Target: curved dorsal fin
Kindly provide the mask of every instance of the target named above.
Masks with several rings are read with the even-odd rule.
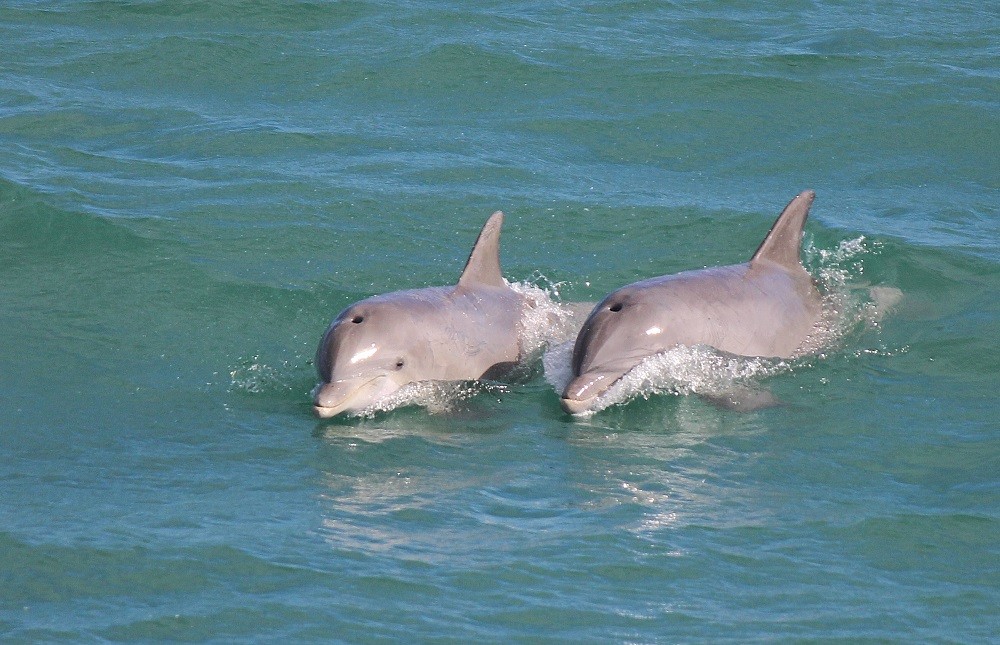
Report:
[[[787,267],[799,266],[801,245],[804,225],[811,205],[815,197],[814,191],[808,190],[801,193],[792,200],[781,213],[763,241],[750,260],[751,267],[755,261],[766,260]]]
[[[499,246],[500,234],[504,216],[500,210],[490,216],[483,227],[471,252],[465,267],[458,282],[459,286],[483,285],[504,287],[506,284],[502,277],[499,259]]]

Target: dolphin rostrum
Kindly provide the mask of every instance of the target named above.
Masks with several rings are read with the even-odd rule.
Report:
[[[822,315],[821,296],[800,260],[803,227],[815,195],[813,191],[802,192],[786,206],[748,263],[689,271],[639,281],[612,292],[592,310],[576,339],[572,357],[572,379],[565,387],[560,401],[564,410],[573,415],[593,410],[598,397],[646,358],[678,346],[706,345],[734,355],[789,358],[807,352],[806,340],[816,328]]]
[[[523,359],[521,337],[523,312],[533,303],[509,287],[502,277],[499,259],[499,242],[504,213],[498,211],[489,218],[480,233],[457,285],[398,291],[372,297],[350,305],[333,320],[319,344],[315,361],[320,381],[313,393],[314,412],[323,419],[344,412],[359,412],[410,383],[426,381],[455,381],[500,377]]]

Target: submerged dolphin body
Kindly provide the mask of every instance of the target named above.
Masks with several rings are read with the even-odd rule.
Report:
[[[472,380],[499,376],[517,364],[522,357],[521,331],[523,313],[532,303],[509,287],[502,278],[499,260],[499,239],[504,215],[498,211],[489,218],[480,233],[457,285],[398,291],[368,298],[349,306],[334,319],[320,342],[316,356],[316,368],[321,381],[313,392],[315,415],[326,418],[345,412],[357,412],[413,382]]]
[[[809,273],[801,266],[800,255],[803,227],[815,194],[806,190],[788,204],[748,263],[689,271],[640,281],[613,291],[593,309],[577,337],[572,356],[572,379],[565,387],[560,401],[564,410],[573,415],[594,410],[597,397],[646,358],[678,346],[706,345],[735,355],[789,358],[804,352],[806,340],[816,328],[822,313],[821,298]]]

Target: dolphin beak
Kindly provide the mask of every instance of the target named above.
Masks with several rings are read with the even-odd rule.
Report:
[[[567,413],[574,416],[582,415],[590,411],[596,398],[592,397],[585,399],[576,399],[563,396],[560,400],[561,408]]]
[[[319,418],[324,419],[333,417],[345,411],[346,406],[326,406],[314,405],[313,408],[314,414]]]
[[[597,399],[631,370],[635,365],[632,360],[608,365],[581,374],[568,383],[563,391],[560,403],[566,412],[575,416],[594,411]]]
[[[318,418],[329,418],[345,412],[359,411],[370,405],[382,395],[384,377],[376,377],[372,379],[351,379],[320,383],[314,391],[313,402],[313,410]]]
[[[623,376],[624,372],[618,370],[610,371],[601,370],[584,373],[576,377],[568,383],[563,392],[560,402],[564,411],[572,415],[580,415],[592,411],[596,400],[614,383]]]

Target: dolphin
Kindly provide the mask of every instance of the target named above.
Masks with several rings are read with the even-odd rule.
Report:
[[[808,190],[795,197],[784,209],[748,263],[688,271],[644,280],[615,290],[594,307],[577,336],[572,355],[572,378],[561,394],[561,407],[573,416],[594,410],[597,397],[648,357],[678,346],[706,345],[727,353],[745,356],[790,358],[807,352],[807,338],[816,329],[822,314],[821,296],[812,277],[801,264],[800,253],[804,223],[816,194]]]
[[[524,310],[533,303],[509,287],[502,277],[499,259],[499,241],[504,215],[498,210],[488,218],[478,237],[457,285],[405,290],[375,296],[350,305],[333,320],[319,344],[315,361],[320,382],[312,393],[316,416],[327,418],[346,412],[359,412],[410,383],[425,381],[452,381],[500,378],[514,368],[522,359],[522,321]]]

